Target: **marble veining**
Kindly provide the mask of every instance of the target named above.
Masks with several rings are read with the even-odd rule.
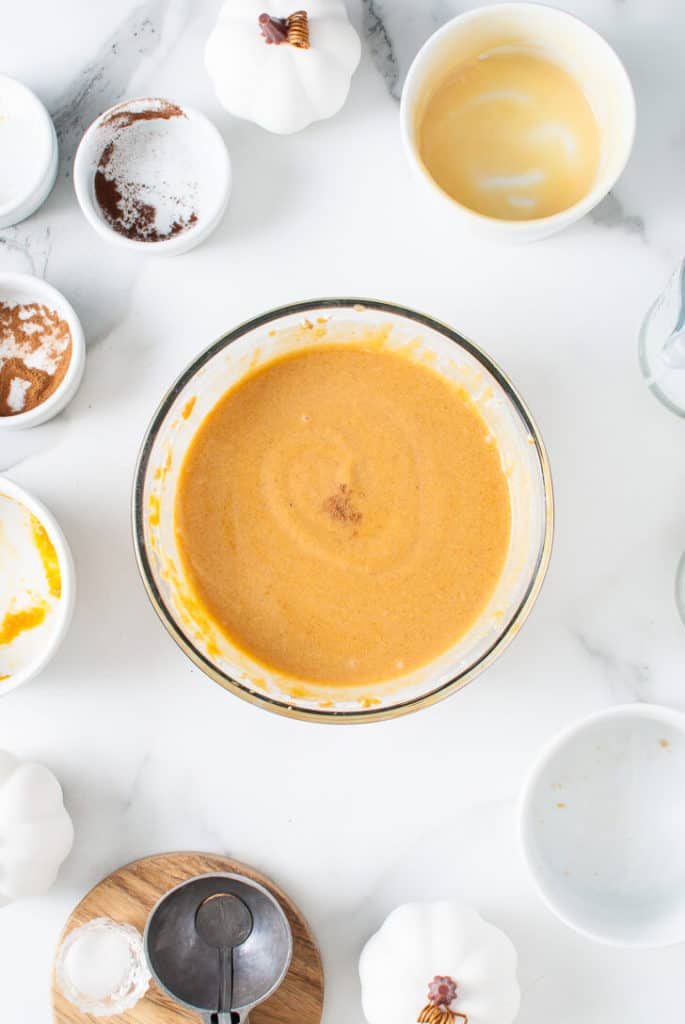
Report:
[[[65,93],[51,109],[59,138],[62,172],[69,178],[74,153],[84,131],[99,113],[131,94],[137,93],[154,67],[177,41],[192,11],[190,0],[174,3],[170,0],[146,0],[131,11],[103,43],[94,57],[77,75]]]
[[[391,95],[396,99],[400,98],[402,86],[409,66],[416,52],[433,31],[467,7],[462,3],[457,3],[452,0],[435,0],[431,2],[416,4],[406,0],[362,0],[364,14],[363,29],[374,63],[381,74]]]
[[[0,470],[37,495],[57,516],[73,549],[79,581],[74,625],[59,655],[40,679],[2,700],[0,745],[48,764],[61,780],[76,829],[76,846],[51,894],[39,902],[0,909],[0,946],[14,951],[0,982],[3,1024],[49,1024],[49,969],[56,936],[73,905],[104,873],[135,857],[168,849],[196,848],[228,853],[273,874],[301,904],[321,943],[329,988],[324,1023],[362,1024],[355,962],[365,940],[395,904],[413,898],[461,896],[510,933],[519,951],[523,1004],[518,1024],[681,1023],[682,948],[645,953],[600,948],[565,928],[543,906],[524,870],[516,830],[517,796],[535,751],[562,726],[616,701],[654,701],[685,710],[682,676],[685,634],[672,598],[676,563],[685,545],[684,425],[648,395],[636,363],[639,322],[683,252],[685,236],[684,11],[671,0],[570,0],[564,5],[605,34],[625,61],[638,95],[638,132],[634,156],[613,194],[579,225],[547,242],[520,249],[494,247],[458,234],[416,185],[403,159],[396,104],[408,66],[420,45],[437,26],[469,5],[462,0],[349,0],[349,12],[363,38],[364,53],[344,111],[294,137],[275,137],[223,113],[202,65],[202,49],[221,0],[74,0],[49,4],[43,0],[4,11],[0,66],[36,89],[56,118],[63,158],[58,184],[45,206],[27,222],[0,233],[0,270],[36,273],[64,291],[82,318],[90,349],[85,379],[75,400],[57,420],[24,434],[0,433]],[[130,537],[129,501],[133,469],[142,434],[166,388],[196,353],[237,322],[294,299],[347,293],[386,299],[432,312],[481,344],[511,375],[533,411],[548,445],[556,489],[557,531],[550,573],[535,610],[516,642],[487,673],[451,700],[420,714],[373,727],[334,729],[277,719],[229,696],[189,664],[158,623],[137,576]],[[235,188],[225,220],[207,244],[177,259],[130,256],[106,245],[85,222],[74,199],[70,167],[82,130],[104,107],[134,95],[168,95],[205,112],[219,126],[232,154]]]
[[[638,236],[644,240],[646,229],[643,218],[634,214],[627,213],[623,204],[615,193],[611,192],[605,198],[589,215],[594,223],[608,227],[622,227]]]
[[[587,636],[583,633],[577,633],[576,637],[580,645],[587,655],[599,663],[602,673],[610,684],[613,698],[617,702],[645,701],[649,699],[648,690],[650,679],[650,671],[648,665],[623,660],[615,653],[599,647]]]
[[[391,95],[396,99],[400,99],[401,91],[400,73],[392,42],[377,4],[376,0],[363,0],[364,14],[363,26],[365,37],[370,49],[375,64],[385,80]]]
[[[49,224],[38,230],[27,230],[22,224],[0,231],[0,244],[1,250],[10,255],[12,262],[17,262],[17,270],[42,278],[46,278],[51,246],[51,229]]]

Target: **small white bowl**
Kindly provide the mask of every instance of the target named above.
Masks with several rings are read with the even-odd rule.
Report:
[[[95,194],[95,179],[97,168],[105,147],[115,138],[117,130],[112,119],[130,112],[138,112],[147,105],[162,105],[171,102],[157,98],[130,99],[102,113],[86,131],[77,150],[74,165],[74,185],[79,205],[87,220],[103,239],[122,248],[157,255],[177,255],[188,251],[200,244],[212,233],[223,217],[231,190],[231,166],[228,152],[219,131],[207,117],[186,105],[181,106],[188,136],[178,148],[179,158],[196,173],[198,192],[197,223],[168,238],[148,241],[128,237],[113,228],[102,213]],[[149,148],[141,138],[137,147],[138,170],[149,152],[153,168],[155,159],[155,141],[151,138]],[[140,124],[156,125],[160,119],[154,119]]]
[[[29,644],[17,656],[19,664],[11,670],[9,677],[0,681],[0,695],[4,695],[23,685],[43,670],[56,653],[70,625],[75,601],[75,570],[70,550],[64,535],[53,515],[33,496],[5,477],[0,477],[0,498],[9,498],[28,509],[43,526],[55,550],[60,568],[61,592],[47,630],[43,625],[37,643]],[[0,537],[0,563],[1,559],[2,536]]]
[[[43,402],[31,409],[9,416],[0,416],[0,430],[16,430],[36,426],[49,420],[62,410],[71,400],[78,389],[84,372],[86,357],[86,346],[84,333],[80,322],[72,306],[59,291],[41,279],[30,275],[11,273],[0,273],[0,302],[15,304],[41,303],[58,312],[61,318],[67,321],[70,329],[72,344],[71,359],[64,378],[54,392]]]
[[[534,880],[548,907],[566,924],[585,935],[610,945],[653,948],[685,941],[685,815],[682,808],[685,789],[685,715],[666,708],[639,703],[611,708],[593,715],[563,731],[541,753],[524,788],[519,809],[523,851]]]
[[[402,93],[400,116],[403,142],[411,167],[445,209],[449,210],[454,224],[496,241],[528,242],[552,235],[578,220],[596,206],[612,188],[623,171],[631,152],[635,130],[635,98],[626,70],[615,52],[603,38],[581,20],[561,10],[536,3],[501,3],[471,10],[452,19],[427,40],[412,63]],[[601,135],[600,169],[594,186],[583,198],[569,208],[551,216],[527,220],[504,220],[483,215],[462,205],[441,189],[429,172],[420,155],[417,134],[426,101],[456,67],[502,45],[536,46],[571,72],[582,87],[597,118]]]
[[[6,75],[0,75],[0,150],[4,167],[3,174],[3,192],[0,198],[0,230],[12,226],[24,220],[37,210],[47,198],[54,185],[58,169],[58,142],[53,123],[47,110],[35,94],[22,83]]]

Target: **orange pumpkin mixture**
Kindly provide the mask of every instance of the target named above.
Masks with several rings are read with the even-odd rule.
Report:
[[[465,634],[486,606],[503,568],[510,535],[510,501],[498,450],[481,416],[466,394],[432,371],[398,354],[339,344],[297,352],[260,368],[223,396],[198,429],[182,466],[176,498],[176,532],[185,572],[195,597],[227,637],[257,660],[297,679],[347,685],[390,679],[429,662]]]

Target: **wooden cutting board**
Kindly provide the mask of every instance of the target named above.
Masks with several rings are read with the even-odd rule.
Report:
[[[287,915],[293,934],[293,956],[289,971],[283,983],[272,997],[252,1011],[249,1024],[320,1024],[323,1009],[324,981],[320,955],[313,934],[298,908],[272,881],[246,865],[221,856],[201,853],[173,853],[148,857],[122,867],[103,880],[90,891],[72,912],[65,926],[60,941],[74,928],[96,917],[105,916],[119,922],[134,925],[142,934],[149,913],[162,895],[185,880],[198,875],[219,872],[239,873],[265,886],[277,899]],[[81,1013],[66,1000],[57,987],[53,970],[52,993],[54,1024],[102,1024],[103,1020],[123,1024],[198,1024],[199,1016],[173,1002],[151,982],[148,992],[134,1008],[122,1014],[104,1018]]]

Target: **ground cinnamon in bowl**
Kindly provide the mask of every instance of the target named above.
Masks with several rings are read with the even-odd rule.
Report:
[[[163,99],[138,100],[114,109],[101,122],[101,132],[106,140],[97,163],[93,184],[95,198],[101,214],[112,229],[127,239],[144,242],[162,242],[172,238],[196,224],[198,220],[197,201],[198,186],[193,168],[185,151],[193,129],[183,109]]]
[[[0,301],[0,417],[9,417],[32,410],[47,400],[57,389],[66,375],[72,357],[72,338],[69,324],[56,310],[37,302],[14,304]]]
[[[179,105],[163,98],[145,97],[127,100],[104,112],[90,125],[79,144],[74,161],[74,187],[81,210],[95,231],[108,243],[140,253],[168,256],[187,252],[205,240],[219,224],[228,200],[231,184],[230,159],[222,136],[209,119],[191,107]]]

